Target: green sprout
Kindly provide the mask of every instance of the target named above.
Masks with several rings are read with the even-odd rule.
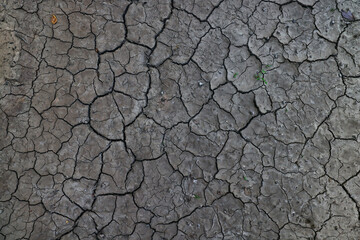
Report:
[[[248,181],[247,177],[245,176],[243,176],[244,180],[247,181]]]
[[[235,77],[239,74],[238,73],[234,73],[233,78],[237,78]]]
[[[330,11],[330,12],[334,12],[336,9],[335,8],[331,8]]]
[[[266,85],[267,83],[267,82],[264,77],[264,74],[262,73],[258,73],[254,75],[256,79],[256,80],[260,80],[264,82]]]
[[[260,80],[266,84],[268,83],[265,79],[265,74],[267,74],[267,71],[263,69],[260,69],[262,70],[254,75],[254,78],[255,76],[256,80]],[[273,65],[266,65],[265,68],[267,69],[271,67]]]
[[[196,199],[200,199],[200,196],[195,194],[192,196]]]

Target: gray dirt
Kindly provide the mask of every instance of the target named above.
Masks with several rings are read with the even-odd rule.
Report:
[[[0,240],[27,239],[41,240],[144,239],[161,239],[312,240],[360,240],[360,20],[360,2],[356,0],[84,0],[4,0],[0,8]],[[355,21],[346,21],[341,14],[342,9],[353,13]],[[56,15],[57,23],[51,23],[52,15]]]

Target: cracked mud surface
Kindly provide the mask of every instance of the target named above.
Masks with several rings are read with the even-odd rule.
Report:
[[[62,239],[244,239],[285,239],[359,240],[360,236],[360,27],[360,21],[346,22],[341,15],[341,10],[349,9],[360,20],[360,3],[355,0],[137,0],[130,1],[96,0],[19,0],[3,2],[0,9],[0,239]],[[253,76],[266,68],[265,83]],[[57,24],[50,23],[52,15],[57,17]]]

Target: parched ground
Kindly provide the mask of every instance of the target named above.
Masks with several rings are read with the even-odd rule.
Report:
[[[360,240],[360,20],[360,2],[356,0],[171,0],[4,0],[0,8],[0,239],[68,240],[85,239],[161,239],[312,240]],[[349,11],[354,15],[355,21],[346,21],[340,11]]]

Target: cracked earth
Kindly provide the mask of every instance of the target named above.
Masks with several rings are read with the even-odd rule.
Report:
[[[360,240],[360,20],[360,2],[356,0],[137,0],[130,1],[100,0],[4,0],[0,8],[0,239],[72,240],[77,239],[237,239],[250,240],[293,239]],[[356,20],[348,22],[342,17],[341,10],[351,10]],[[264,82],[253,77],[264,69]],[[51,21],[53,15],[58,19],[54,25]]]

